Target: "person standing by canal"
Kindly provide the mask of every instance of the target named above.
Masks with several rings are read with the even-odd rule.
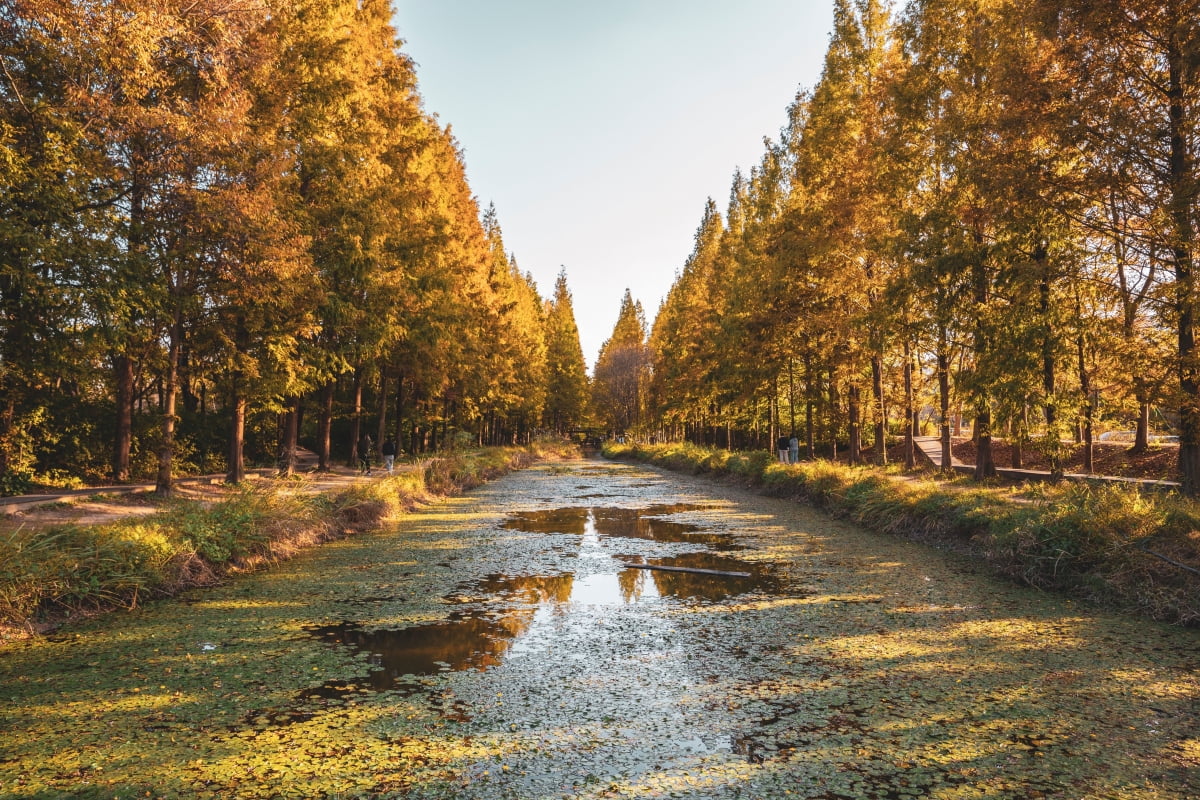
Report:
[[[383,456],[386,469],[389,476],[393,474],[394,464],[397,453],[397,448],[393,439],[389,437],[382,446],[381,452]]]

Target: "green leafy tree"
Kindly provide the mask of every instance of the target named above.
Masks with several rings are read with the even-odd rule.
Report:
[[[104,166],[72,85],[88,78],[78,9],[70,2],[0,1],[0,187],[0,483],[19,490],[36,470],[43,455],[68,433],[66,420],[80,416],[55,414],[52,403],[66,391],[75,407],[92,400],[81,393],[84,386],[95,385],[95,347],[85,276],[93,263],[106,262],[116,255],[104,236],[110,194],[102,179]]]

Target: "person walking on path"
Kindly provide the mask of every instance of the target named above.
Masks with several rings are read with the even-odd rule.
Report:
[[[395,460],[397,453],[397,448],[393,439],[389,437],[383,445],[381,451],[383,456],[386,469],[389,476],[393,474]]]
[[[799,441],[795,432],[792,432],[789,442],[789,463],[796,464],[799,460]]]
[[[371,455],[374,445],[370,435],[367,434],[363,436],[359,446],[359,470],[360,474],[371,475]]]
[[[782,463],[787,464],[789,457],[789,437],[786,435],[782,435],[778,438],[777,445],[779,460]]]

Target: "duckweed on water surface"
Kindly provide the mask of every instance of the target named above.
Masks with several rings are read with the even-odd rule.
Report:
[[[990,579],[959,559],[833,521],[807,508],[595,460],[528,470],[407,519],[385,534],[333,543],[274,569],[208,591],[84,625],[57,637],[10,647],[0,655],[0,798],[167,798],[786,798],[1177,798],[1200,795],[1200,634],[1110,615]],[[629,563],[682,563],[719,557],[762,580],[732,587],[720,576],[630,570]]]

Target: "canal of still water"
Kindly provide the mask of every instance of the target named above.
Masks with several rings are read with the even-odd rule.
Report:
[[[966,798],[1089,797],[1156,798],[1198,796],[1200,636],[1078,606],[988,578],[962,559],[834,521],[812,509],[646,468],[582,459],[527,470],[405,519],[389,532],[330,545],[270,572],[129,616],[120,615],[0,657],[1,797],[440,797],[473,798],[651,797]]]

